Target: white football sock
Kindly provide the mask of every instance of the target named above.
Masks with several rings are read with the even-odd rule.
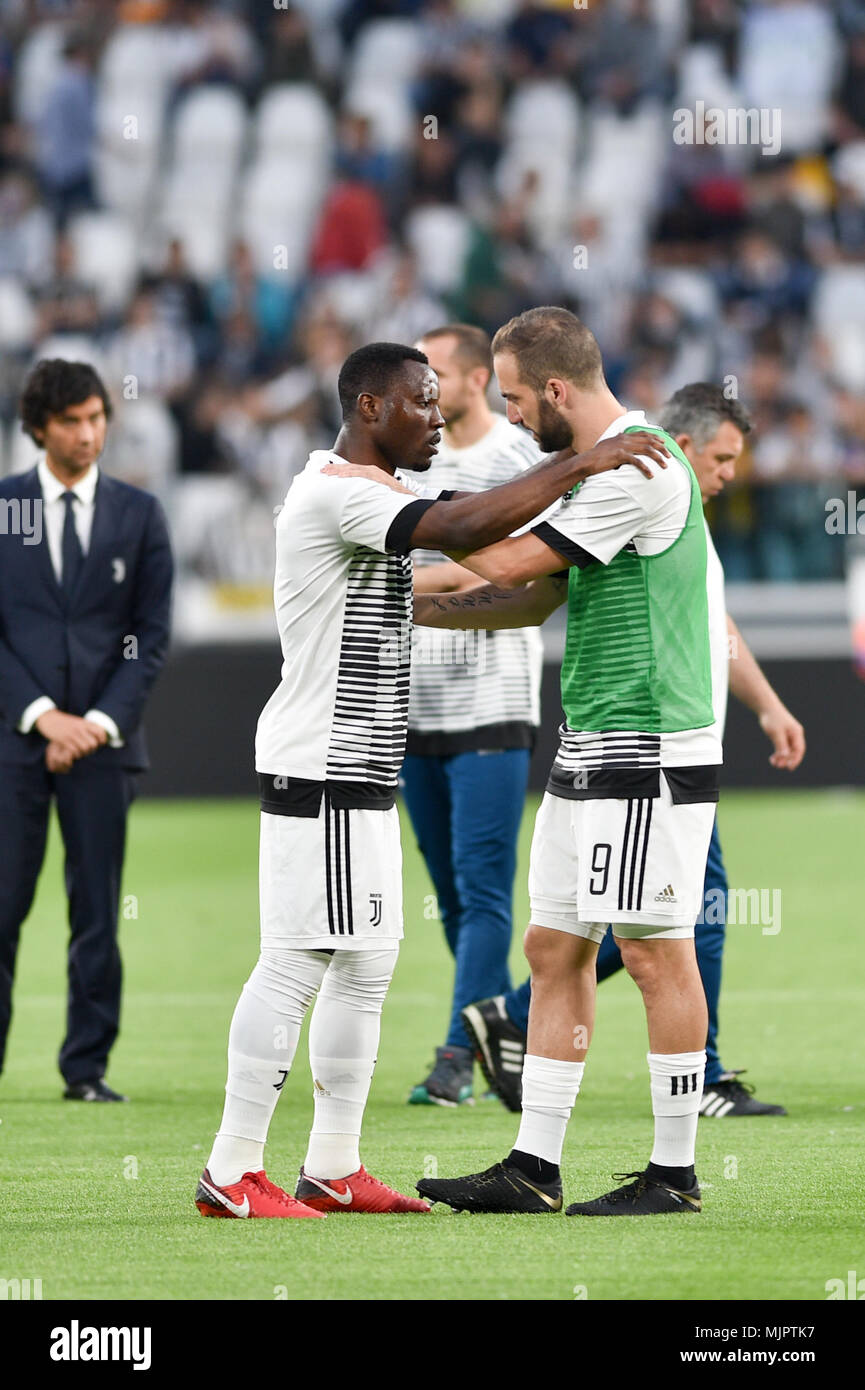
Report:
[[[524,1060],[522,1076],[522,1119],[514,1148],[531,1154],[552,1163],[559,1164],[569,1118],[583,1079],[585,1063],[556,1060],[527,1054]]]
[[[238,1181],[245,1173],[263,1168],[263,1151],[272,1115],[293,1061],[304,1017],[331,959],[319,952],[291,950],[287,951],[263,951],[237,1003],[229,1033],[226,1099],[221,1123],[207,1166],[215,1185],[225,1186]]]
[[[380,950],[336,951],[323,981],[310,1022],[309,1053],[314,1086],[315,1115],[303,1171],[315,1177],[329,1179],[346,1177],[360,1169],[359,1142],[363,1116],[378,1052],[381,1011],[397,959],[398,946]]]
[[[652,1106],[654,1117],[654,1144],[650,1162],[665,1167],[691,1167],[694,1162],[697,1127],[704,1080],[706,1056],[705,1050],[675,1054],[647,1054],[651,1083]]]

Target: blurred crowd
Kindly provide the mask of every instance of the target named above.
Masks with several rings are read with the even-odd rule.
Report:
[[[36,355],[89,359],[105,372],[118,410],[105,465],[166,499],[185,572],[239,593],[270,578],[273,511],[311,448],[330,444],[339,426],[336,371],[350,349],[369,339],[412,340],[445,320],[464,319],[492,331],[523,308],[554,301],[579,312],[599,338],[613,389],[630,407],[653,410],[688,380],[722,380],[752,411],[755,427],[735,485],[714,504],[714,534],[731,580],[840,578],[844,548],[824,529],[826,499],[865,488],[865,0],[588,0],[291,0],[0,0],[0,472],[31,466],[33,449],[14,423],[20,382]],[[780,144],[713,139],[712,113],[754,108],[780,113]],[[682,109],[696,113],[687,143],[675,133]]]

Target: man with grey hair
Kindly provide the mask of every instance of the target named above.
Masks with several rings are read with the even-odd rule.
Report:
[[[709,613],[712,655],[714,717],[723,728],[728,689],[757,715],[760,725],[773,745],[771,766],[792,771],[800,764],[805,752],[804,731],[766,679],[733,619],[726,613],[723,570],[707,528]],[[717,1049],[718,1012],[725,934],[728,885],[716,823],[713,829],[706,868],[703,909],[695,931],[696,956],[707,999],[709,1020],[705,1085],[699,1112],[705,1116],[785,1115],[784,1107],[758,1101],[739,1077],[741,1072],[724,1069]],[[704,503],[731,482],[751,424],[746,408],[713,383],[692,383],[678,390],[658,412],[658,423],[676,440],[694,469]],[[463,1012],[464,1022],[477,1043],[486,1078],[509,1109],[520,1110],[521,1093],[518,1045],[525,1047],[531,984],[527,981],[509,994],[469,1005]],[[622,956],[609,929],[596,957],[599,983],[622,968]]]

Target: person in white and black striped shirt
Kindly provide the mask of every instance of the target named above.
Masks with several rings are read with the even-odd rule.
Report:
[[[518,835],[527,786],[530,756],[539,722],[543,645],[538,628],[463,632],[418,628],[413,642],[409,729],[401,781],[406,804],[435,889],[446,942],[454,959],[455,975],[446,1034],[429,1075],[410,1093],[410,1103],[449,1105],[473,1100],[473,1050],[459,1014],[470,1002],[510,990],[508,960],[512,931],[512,893]],[[447,428],[427,480],[445,489],[481,492],[510,480],[538,462],[542,454],[531,435],[490,409],[486,394],[492,371],[489,337],[480,329],[466,324],[448,324],[426,335],[420,343],[439,379],[439,405]],[[476,587],[477,577],[435,551],[414,551],[416,592],[429,592]]]
[[[344,424],[332,451],[316,454],[290,488],[276,526],[275,602],[283,656],[282,680],[259,718],[255,751],[262,806],[260,860],[261,954],[235,1010],[229,1037],[226,1099],[222,1123],[195,1197],[202,1215],[229,1217],[313,1217],[329,1211],[428,1211],[427,1204],[394,1192],[359,1165],[359,1137],[378,1047],[380,1016],[402,935],[401,858],[395,792],[407,729],[412,587],[409,553],[415,546],[470,553],[513,532],[592,473],[636,460],[637,437],[591,450],[579,460],[567,454],[479,497],[418,496],[419,486],[405,474],[427,471],[440,437],[437,379],[423,352],[396,344],[372,344],[350,355],[338,377]],[[295,1198],[269,1181],[262,1168],[263,1150],[272,1114],[293,1061],[304,1016],[317,995],[309,1030],[310,1063],[315,1083],[315,1120]]]

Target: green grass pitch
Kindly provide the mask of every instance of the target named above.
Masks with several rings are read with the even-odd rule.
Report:
[[[721,834],[733,886],[782,890],[782,930],[764,934],[759,924],[729,927],[722,1001],[722,1055],[727,1066],[746,1066],[762,1097],[788,1105],[787,1119],[700,1120],[698,1167],[705,1198],[702,1216],[600,1221],[546,1217],[471,1217],[436,1208],[429,1217],[331,1216],[325,1223],[206,1221],[193,1208],[193,1191],[221,1111],[227,1029],[237,994],[257,955],[257,811],[247,802],[139,803],[132,816],[122,932],[126,979],[123,1027],[107,1079],[134,1098],[128,1106],[64,1104],[55,1059],[62,1028],[65,929],[58,836],[54,833],[35,908],[24,930],[7,1067],[0,1088],[0,1278],[41,1279],[44,1299],[509,1299],[568,1300],[826,1299],[826,1281],[865,1271],[862,1216],[863,1150],[861,895],[865,795],[828,793],[727,794],[721,805]],[[361,1150],[370,1170],[407,1190],[423,1174],[453,1175],[485,1167],[510,1148],[516,1120],[493,1101],[453,1110],[406,1107],[407,1090],[422,1077],[444,1031],[451,972],[438,921],[429,918],[431,888],[408,828],[404,833],[407,938],[384,1014],[382,1043]],[[601,986],[594,1047],[567,1139],[564,1164],[566,1201],[608,1190],[610,1174],[642,1166],[649,1154],[651,1127],[644,1016],[636,988],[622,974]],[[304,1039],[275,1116],[266,1158],[270,1176],[292,1188],[304,1151],[313,1102]],[[519,927],[527,920],[526,871],[533,806],[524,820],[515,915]],[[512,953],[517,979],[524,974],[518,928]]]

